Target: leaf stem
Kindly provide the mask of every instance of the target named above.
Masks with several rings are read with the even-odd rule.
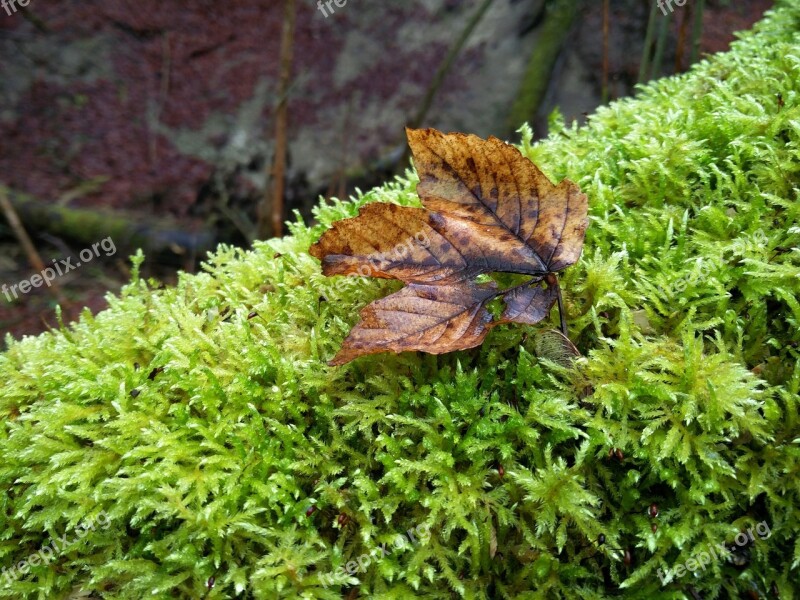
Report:
[[[557,301],[559,312],[561,330],[564,336],[568,338],[568,333],[566,321],[566,318],[561,291],[558,278],[555,273],[550,273],[545,277],[548,286],[555,287],[557,296]]]
[[[559,311],[560,322],[561,326],[561,330],[565,337],[568,337],[568,333],[564,308],[560,286],[557,283],[556,287],[557,295],[557,300]]]

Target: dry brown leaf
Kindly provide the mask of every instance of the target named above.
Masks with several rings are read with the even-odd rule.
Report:
[[[458,133],[444,134],[433,129],[406,130],[420,180],[417,190],[424,207],[439,213],[468,219],[487,232],[491,231],[497,240],[504,242],[514,239],[528,246],[536,258],[530,263],[503,270],[510,272],[540,274],[558,271],[576,262],[579,258],[588,221],[587,217],[588,201],[577,185],[566,179],[555,187],[538,168],[514,147],[494,137],[483,140],[477,136]]]
[[[322,262],[325,275],[348,274],[397,279],[409,285],[361,310],[362,319],[351,332],[331,364],[342,364],[364,354],[388,351],[420,350],[435,354],[479,346],[492,326],[512,322],[534,324],[546,318],[560,294],[556,273],[579,259],[587,224],[587,197],[568,179],[555,186],[515,148],[495,138],[484,140],[472,135],[406,129],[420,181],[417,190],[425,208],[413,208],[375,202],[362,207],[357,217],[336,222],[309,251]],[[471,282],[475,276],[493,271],[532,275],[531,281],[507,290]],[[487,301],[501,295],[506,305],[502,318],[495,321],[486,308]]]
[[[449,283],[469,279],[479,274],[499,271],[512,272],[515,266],[530,264],[536,257],[531,249],[516,239],[498,240],[494,231],[477,228],[471,221],[418,208],[405,207],[386,203],[371,203],[362,207],[358,216],[336,222],[310,250],[310,254],[322,260],[324,275],[353,274],[382,278],[398,279],[408,283]]]
[[[497,288],[493,285],[476,285],[470,281],[443,286],[411,284],[392,294],[369,304],[360,313],[361,321],[352,329],[335,358],[329,364],[340,365],[362,355],[388,351],[397,352],[412,350],[420,350],[434,354],[466,349],[479,345],[489,331],[492,317],[486,308],[486,302],[497,295]]]

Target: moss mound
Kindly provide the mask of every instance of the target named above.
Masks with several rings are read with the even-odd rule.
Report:
[[[358,197],[318,208],[318,226],[294,225],[288,238],[261,243],[251,253],[222,246],[198,275],[183,275],[175,288],[160,290],[137,275],[101,314],[55,332],[14,342],[1,357],[0,442],[0,598],[409,598],[691,598],[733,598],[745,594],[792,598],[800,575],[800,431],[797,406],[800,383],[800,6],[787,0],[726,53],[699,64],[690,74],[649,84],[638,97],[600,109],[585,128],[563,128],[539,145],[523,139],[523,150],[555,180],[569,176],[589,195],[592,219],[582,260],[563,279],[572,338],[585,356],[569,368],[537,355],[536,328],[499,327],[479,349],[448,355],[377,355],[335,369],[326,366],[363,305],[397,287],[396,282],[323,277],[307,248],[332,221],[353,215],[365,201],[416,203],[414,175]]]

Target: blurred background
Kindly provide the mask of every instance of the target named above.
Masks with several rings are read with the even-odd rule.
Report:
[[[344,197],[402,174],[408,165],[404,125],[497,136],[516,143],[520,123],[529,122],[540,139],[554,123],[582,121],[601,104],[634,93],[637,83],[686,70],[706,54],[726,50],[737,31],[750,28],[774,2],[770,0],[230,0],[0,0],[0,287],[0,333],[19,337],[57,326],[54,307],[63,306],[65,321],[76,318],[85,305],[95,312],[104,308],[106,291],[116,291],[129,279],[129,256],[141,247],[147,256],[143,275],[172,284],[178,270],[195,271],[207,252],[221,242],[242,246],[286,232],[282,224],[297,211],[306,218],[320,198]]]

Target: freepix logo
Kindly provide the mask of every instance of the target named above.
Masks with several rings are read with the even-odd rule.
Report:
[[[733,545],[727,546],[724,542],[715,547],[708,546],[693,554],[685,563],[675,566],[671,569],[658,569],[657,574],[663,586],[668,582],[681,577],[688,573],[697,574],[698,569],[705,571],[706,567],[711,565],[714,560],[718,561],[731,557]],[[736,546],[743,547],[756,541],[752,527],[745,532],[738,533],[734,540]],[[762,521],[754,526],[759,539],[764,540],[770,537],[771,531],[766,521]]]
[[[335,13],[334,5],[339,8],[344,8],[348,0],[318,0],[317,5],[318,10],[322,13],[325,18],[327,18],[331,14]]]
[[[345,565],[340,566],[338,570],[319,577],[324,589],[333,584],[336,574],[353,576],[357,572],[364,573],[372,562],[378,563],[392,553],[392,547],[387,547],[388,543],[384,543],[367,553],[365,553],[350,561]],[[396,535],[393,543],[394,549],[399,550],[410,548],[419,544],[426,544],[430,538],[430,527],[426,524],[421,524],[406,531],[407,540],[403,535]]]
[[[108,237],[81,251],[78,256],[82,262],[73,263],[73,258],[69,257],[65,259],[53,259],[52,265],[45,268],[38,274],[34,274],[31,278],[9,286],[5,284],[0,286],[0,290],[5,296],[8,302],[12,302],[12,294],[14,300],[19,298],[18,291],[23,294],[27,294],[33,288],[37,288],[44,284],[49,288],[55,279],[72,271],[100,256],[100,249],[104,250],[106,258],[116,253],[116,247],[111,237]]]
[[[662,12],[664,16],[667,16],[668,12],[670,13],[674,12],[673,2],[679,7],[683,7],[687,2],[689,0],[657,0],[657,6]]]
[[[0,5],[6,12],[8,16],[12,16],[13,14],[17,12],[17,5],[21,7],[27,7],[31,0],[0,0]]]
[[[24,560],[10,567],[2,568],[0,572],[0,587],[7,587],[31,571],[31,567],[41,565],[48,565],[74,544],[86,536],[89,531],[94,531],[99,527],[105,530],[110,524],[110,520],[105,511],[101,511],[94,519],[88,519],[75,528],[73,538],[69,537],[66,532],[62,535],[51,540],[50,544],[43,546],[36,552],[31,554]]]

